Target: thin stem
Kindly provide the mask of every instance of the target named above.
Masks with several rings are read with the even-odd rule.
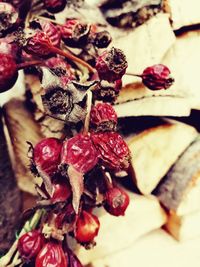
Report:
[[[92,92],[89,90],[87,93],[87,114],[85,118],[84,127],[83,133],[86,134],[89,132],[90,116],[91,109],[92,105]]]
[[[25,62],[21,63],[17,65],[18,69],[18,70],[23,69],[27,67],[31,67],[32,66],[44,64],[44,62],[37,60],[33,60],[35,61]]]
[[[142,75],[131,73],[126,72],[125,75],[130,76],[134,76],[142,78]]]

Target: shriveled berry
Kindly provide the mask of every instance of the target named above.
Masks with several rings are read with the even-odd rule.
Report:
[[[125,73],[126,69],[128,65],[127,62],[126,57],[123,52],[119,49],[113,47],[109,50],[108,51],[104,51],[97,59],[96,64],[96,68],[98,72],[100,79],[110,81],[108,82],[113,82],[122,78],[122,77]]]
[[[77,257],[73,252],[73,251],[68,248],[64,249],[65,254],[68,260],[68,267],[83,267],[83,266],[80,261]]]
[[[97,131],[112,131],[116,129],[117,119],[117,115],[114,109],[111,104],[107,103],[98,103],[98,104],[92,107],[90,114],[90,121],[92,129],[94,129]]]
[[[41,27],[44,32],[45,33],[46,33],[50,40],[52,45],[55,46],[59,47],[60,46],[61,38],[61,33],[58,27],[56,26],[52,23],[47,21],[42,21],[41,19],[40,23]]]
[[[65,24],[62,26],[60,26],[60,30],[61,32],[62,38],[66,45],[73,47],[80,47],[84,46],[87,42],[88,34],[89,36],[90,28],[88,24],[83,23],[76,19],[69,19],[71,20],[67,20]]]
[[[14,85],[16,81],[18,76],[18,72],[17,65],[14,59],[11,55],[7,54],[0,53],[0,93],[9,90]]]
[[[34,230],[30,231],[21,236],[18,241],[18,250],[20,254],[21,257],[26,261],[28,261],[34,259],[38,254],[42,248],[44,243],[44,238],[42,234],[37,230]]]
[[[129,149],[126,143],[123,139],[122,136],[115,132],[106,132],[104,133],[95,133],[91,135],[92,140],[94,144],[100,155],[103,165],[109,169],[117,171],[118,170],[123,170],[129,168],[130,153]]]
[[[16,23],[18,19],[18,14],[14,7],[10,4],[8,3],[0,2],[0,37],[6,32],[12,28]]]
[[[53,183],[52,187],[53,187],[51,199],[52,203],[61,202],[63,202],[67,200],[71,195],[72,194],[71,189],[68,183],[61,182],[59,183]]]
[[[82,173],[86,173],[92,169],[97,163],[98,161],[98,154],[96,149],[93,144],[89,135],[87,134],[77,134],[77,135],[69,139],[64,141],[62,150],[61,159],[61,163],[66,164],[73,165],[74,168],[78,171]]]
[[[95,46],[99,48],[104,48],[109,47],[107,46],[111,43],[112,39],[110,33],[107,31],[101,31],[103,32],[99,32],[95,34],[94,43]]]
[[[83,243],[88,243],[93,241],[94,239],[98,234],[100,226],[100,223],[97,217],[91,213],[87,212],[83,210],[80,216],[77,221],[76,226],[75,237],[78,242]]]
[[[60,155],[62,147],[62,143],[59,139],[53,138],[45,138],[35,145],[33,152],[33,160],[36,167],[39,173],[45,172],[44,173],[50,175],[53,175],[57,170],[58,166],[60,162]]]
[[[128,195],[125,191],[118,187],[112,187],[114,188],[110,188],[106,193],[105,197],[105,201],[104,206],[107,211],[111,214],[115,216],[123,216],[129,204],[130,200]]]
[[[46,243],[41,250],[37,256],[35,264],[35,267],[67,267],[68,265],[67,258],[66,258],[62,247],[60,243],[52,241],[51,241],[47,243]]]
[[[60,12],[65,8],[66,4],[66,0],[44,0],[44,5],[47,10],[48,11],[52,13],[56,13]]]
[[[143,71],[142,76],[141,74],[143,84],[147,87],[152,90],[156,90],[167,89],[174,83],[174,79],[171,77],[170,73],[171,73],[168,67],[162,64],[158,64],[150,67],[148,67]]]

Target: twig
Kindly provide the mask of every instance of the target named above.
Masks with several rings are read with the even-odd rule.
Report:
[[[87,134],[89,130],[90,119],[90,115],[92,103],[92,92],[89,90],[88,89],[87,96],[87,114],[85,118],[84,127],[83,133]]]

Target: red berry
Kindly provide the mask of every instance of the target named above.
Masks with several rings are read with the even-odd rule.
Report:
[[[108,51],[104,51],[97,59],[96,64],[96,68],[98,72],[100,79],[110,81],[108,82],[113,82],[122,78],[122,77],[125,73],[126,69],[128,65],[127,62],[126,57],[122,51],[113,47],[109,50]]]
[[[14,59],[11,55],[7,54],[0,53],[0,93],[9,90],[14,85],[17,79],[18,75],[17,65]]]
[[[46,243],[37,256],[35,264],[35,267],[67,267],[68,265],[67,258],[66,258],[63,250],[61,244],[51,241],[47,243]]]
[[[14,26],[12,25],[15,25],[18,19],[18,14],[15,9],[12,5],[8,3],[0,2],[0,37],[8,30]]]
[[[125,169],[127,169],[129,165],[130,155],[129,149],[126,143],[123,139],[118,133],[114,132],[107,132],[105,133],[100,133],[92,134],[91,137],[94,144],[100,155],[103,165],[109,169],[113,170],[118,171]]]
[[[41,19],[40,24],[41,26],[43,31],[45,32],[43,33],[46,33],[50,40],[53,46],[57,46],[58,47],[60,46],[61,38],[61,33],[58,27],[57,27],[52,23],[46,21],[42,21]]]
[[[33,230],[27,233],[26,233],[19,238],[18,243],[18,250],[22,258],[27,261],[31,260],[36,257],[42,248],[42,247],[44,243],[44,238],[42,234],[37,230]]]
[[[91,109],[90,117],[90,121],[92,128],[93,126],[95,130],[100,131],[110,131],[115,130],[117,122],[117,115],[114,109],[111,104],[107,103],[99,103]]]
[[[171,72],[170,72],[169,68],[164,65],[160,64],[158,64],[150,67],[148,67],[143,71],[142,76],[141,74],[143,84],[150,89],[153,90],[167,89],[173,84],[174,80],[170,75]]]
[[[56,13],[60,12],[64,9],[66,4],[66,0],[44,0],[44,3],[45,7],[47,10],[48,11],[52,13]]]
[[[67,200],[71,195],[71,190],[70,186],[66,183],[62,182],[63,183],[55,183],[52,185],[53,187],[51,199],[52,203],[61,202],[63,202]]]
[[[111,214],[115,216],[123,216],[129,204],[130,200],[128,195],[125,191],[120,188],[116,187],[112,187],[114,188],[109,189],[106,194],[105,197],[105,204],[104,206],[107,211]]]
[[[60,155],[62,147],[62,145],[61,141],[55,138],[46,138],[37,143],[34,148],[33,155],[33,160],[39,173],[44,172],[45,174],[52,175],[57,171],[58,166],[60,162]]]
[[[97,163],[98,161],[98,154],[93,144],[89,135],[85,134],[77,134],[77,135],[69,139],[64,141],[63,146],[61,157],[61,163],[64,163],[72,165],[78,171],[82,173],[86,173],[92,169]]]
[[[100,226],[100,223],[97,217],[94,215],[90,213],[83,210],[80,216],[77,221],[76,225],[76,229],[75,236],[76,240],[81,243],[88,243],[93,241],[94,239],[98,234]]]
[[[83,46],[87,43],[87,39],[90,31],[90,29],[89,25],[86,24],[79,21],[80,20],[73,19],[69,19],[71,20],[67,20],[65,24],[62,26],[60,26],[60,30],[61,32],[62,38],[66,45],[73,47],[76,47]]]

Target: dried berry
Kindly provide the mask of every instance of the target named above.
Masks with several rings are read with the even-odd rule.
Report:
[[[107,211],[111,214],[115,216],[123,216],[130,202],[128,194],[125,191],[118,187],[112,187],[114,188],[110,188],[106,193],[105,197],[105,201],[104,206]]]
[[[61,34],[59,28],[52,23],[46,21],[42,21],[41,19],[40,23],[41,27],[44,32],[49,38],[51,42],[52,45],[58,47],[60,46],[61,38]]]
[[[89,135],[85,134],[77,134],[77,135],[63,142],[63,147],[61,157],[61,163],[66,164],[72,165],[76,170],[82,173],[86,173],[92,169],[97,164],[98,160],[98,154],[93,144]]]
[[[61,202],[67,201],[66,200],[70,197],[72,193],[71,194],[71,189],[69,185],[66,180],[65,184],[64,182],[57,183],[53,183],[53,187],[51,199],[52,203]]]
[[[33,152],[33,160],[35,165],[37,169],[40,174],[44,173],[47,174],[51,176],[57,171],[59,163],[60,163],[60,155],[62,147],[62,143],[59,139],[53,138],[45,138],[35,145]]]
[[[113,82],[122,78],[123,75],[125,74],[127,66],[128,66],[127,62],[126,57],[123,52],[119,49],[113,47],[109,50],[108,51],[104,51],[97,59],[96,64],[96,68],[98,72],[100,79],[110,81],[108,82]]]
[[[122,170],[127,169],[129,166],[130,154],[129,149],[126,143],[123,139],[118,133],[114,132],[107,132],[105,133],[100,133],[92,134],[91,137],[94,144],[100,155],[100,157],[104,166],[111,170],[119,171]]]
[[[18,76],[18,72],[17,65],[14,59],[10,54],[6,54],[0,53],[0,93],[9,90],[14,85],[16,81]]]
[[[44,243],[44,238],[42,234],[37,230],[34,230],[30,231],[21,236],[18,241],[18,250],[20,254],[20,256],[24,259],[22,260],[28,261],[34,259],[38,254],[42,248],[42,247]]]
[[[52,13],[56,13],[60,12],[65,8],[66,4],[66,0],[42,0],[44,1],[44,5],[47,10],[48,11]]]
[[[73,252],[73,251],[68,248],[65,248],[64,251],[66,256],[68,260],[68,267],[83,267],[83,266],[80,261],[77,257]]]
[[[0,2],[0,37],[6,32],[12,28],[16,23],[18,19],[18,14],[13,6],[10,4],[2,2]]]
[[[141,74],[143,84],[150,89],[153,90],[167,89],[173,84],[174,80],[170,75],[171,72],[170,72],[169,68],[162,64],[159,64],[148,67],[143,71],[142,76]]]
[[[86,24],[79,21],[80,20],[73,19],[69,19],[71,20],[67,20],[65,24],[62,26],[60,26],[60,30],[61,32],[62,38],[66,45],[73,47],[80,47],[84,46],[87,42],[88,37],[90,30],[90,29],[89,25]]]
[[[35,264],[35,267],[46,267],[50,266],[55,267],[67,267],[68,265],[67,259],[65,256],[64,252],[60,243],[51,241],[47,243],[46,243],[41,250],[37,256]]]
[[[103,32],[99,32],[95,34],[95,37],[93,42],[96,47],[99,48],[107,48],[110,43],[111,43],[112,39],[110,33],[107,31],[101,31]]]
[[[117,119],[117,115],[114,109],[111,104],[107,103],[98,103],[96,106],[92,107],[90,114],[90,119],[91,127],[97,131],[112,131],[116,129]]]
[[[100,226],[100,223],[97,217],[94,215],[90,213],[83,210],[80,216],[77,221],[76,226],[75,237],[78,242],[83,243],[89,243],[93,241],[94,239],[98,234]]]

